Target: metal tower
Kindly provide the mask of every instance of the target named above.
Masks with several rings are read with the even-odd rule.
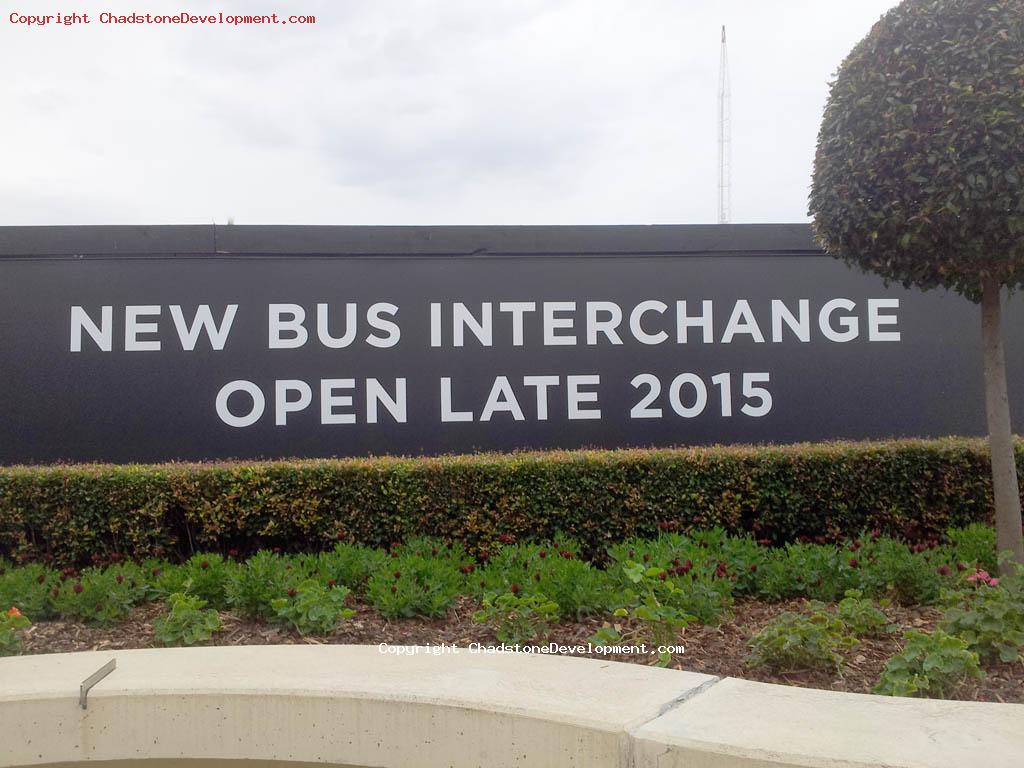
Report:
[[[721,34],[721,45],[718,104],[718,224],[730,223],[731,213],[731,106],[726,37],[726,29],[723,24]]]

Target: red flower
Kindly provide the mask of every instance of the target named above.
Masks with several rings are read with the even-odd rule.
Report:
[[[102,610],[102,604],[98,602],[95,604],[95,608],[96,612],[101,612]]]
[[[651,558],[650,554],[646,552],[643,556],[643,561],[645,562],[649,562]]]
[[[332,588],[336,586],[337,585],[337,581],[333,578],[328,580],[326,584],[328,588]]]
[[[760,546],[767,547],[771,545],[771,540],[767,538],[762,538],[757,540],[757,542]]]
[[[152,575],[154,578],[158,578],[161,574],[162,572],[160,568],[154,568],[152,571]]]
[[[290,598],[294,598],[297,594],[297,590],[294,588],[288,588],[287,592],[287,596]]]
[[[752,573],[756,573],[758,569],[758,565],[753,563],[750,567],[750,572]]]
[[[16,606],[12,606],[7,612],[7,616],[13,618],[17,618],[22,616],[21,612]]]
[[[967,567],[965,564],[961,562],[957,562],[956,566],[957,570],[961,572],[967,569]]]
[[[678,567],[680,566],[680,562],[678,558],[676,558],[671,561],[673,566]]]
[[[498,536],[498,538],[501,544],[510,544],[514,541],[514,537],[510,534],[505,533]]]
[[[397,591],[397,587],[395,586],[391,586],[390,590],[392,594],[396,593]]]
[[[124,582],[124,576],[120,574],[117,574],[115,578],[116,583],[120,585]]]
[[[398,552],[394,551],[393,551],[389,553],[392,558],[396,558],[399,556]]]
[[[967,582],[973,583],[980,580],[983,581],[987,581],[989,579],[989,575],[986,571],[982,570],[978,570],[966,578]]]
[[[949,567],[946,565],[942,565],[937,568],[937,573],[942,576],[948,576],[951,572]]]
[[[855,558],[850,558],[848,562],[850,566],[850,567],[854,568],[858,567],[859,563],[857,559]]]
[[[203,560],[200,564],[200,568],[204,570],[209,569],[210,565],[209,561],[205,560]]]
[[[990,576],[986,570],[979,570],[967,577],[967,581],[972,583],[979,582],[987,584],[994,587],[999,585],[999,579]]]
[[[73,590],[75,594],[81,594],[83,591],[83,586],[81,583],[77,583],[73,586]]]
[[[37,583],[42,584],[44,583],[46,579],[45,574],[39,574],[37,577]]]
[[[518,595],[520,591],[520,587],[516,583],[512,583],[510,587],[510,590],[513,595]]]
[[[401,572],[396,570],[393,575],[395,579],[397,579],[401,578]]]
[[[538,551],[538,557],[542,559],[546,558],[547,554],[546,550],[542,550],[544,549]]]
[[[667,573],[666,571],[662,571],[658,574],[658,578],[664,582],[667,578]]]

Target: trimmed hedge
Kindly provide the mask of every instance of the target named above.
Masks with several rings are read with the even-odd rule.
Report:
[[[802,538],[840,537],[873,528],[912,540],[937,535],[949,527],[991,521],[991,479],[986,444],[978,439],[808,444],[779,447],[739,447],[497,454],[427,458],[390,458],[252,463],[133,465],[80,465],[0,468],[0,556],[67,564],[111,557],[182,557],[198,550],[251,552],[275,546],[287,551],[319,550],[339,540],[383,547],[416,533],[462,541],[473,553],[484,553],[499,537],[548,538],[560,530],[578,539],[589,553],[601,553],[609,543],[633,536],[650,537],[662,531],[719,526],[779,543]],[[1018,463],[1024,471],[1024,444],[1018,444]]]

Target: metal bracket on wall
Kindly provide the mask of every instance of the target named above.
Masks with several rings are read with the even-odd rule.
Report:
[[[108,675],[116,668],[116,659],[112,659],[80,683],[79,705],[83,710],[87,709],[87,695],[91,688]]]

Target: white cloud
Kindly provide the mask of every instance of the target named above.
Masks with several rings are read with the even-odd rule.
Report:
[[[81,26],[29,29],[0,18],[0,83],[2,167],[0,174],[0,224],[105,223],[203,223],[233,216],[238,223],[476,224],[481,223],[697,223],[715,220],[718,27],[728,24],[733,102],[733,221],[803,221],[815,139],[830,74],[892,0],[631,0],[434,0],[195,2],[109,3],[86,7],[85,12],[138,12],[313,13],[316,26],[234,27]],[[48,2],[21,2],[17,13],[53,13]]]

